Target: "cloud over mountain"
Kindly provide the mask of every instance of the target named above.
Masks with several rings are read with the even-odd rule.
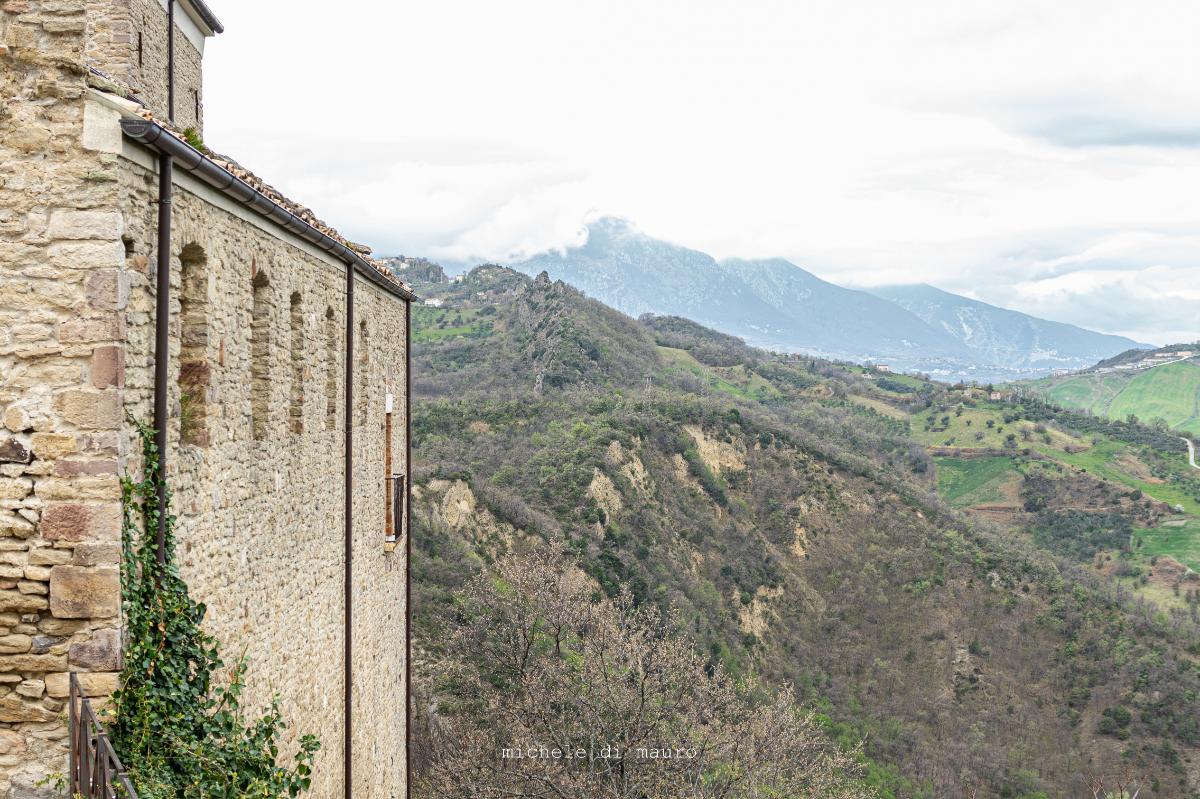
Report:
[[[689,2],[685,14],[674,3],[523,0],[501,6],[468,0],[397,7],[346,0],[343,14],[330,16],[311,0],[297,0],[282,17],[263,4],[234,4],[224,11],[227,31],[211,45],[223,51],[206,66],[206,139],[321,213],[339,229],[385,253],[420,253],[465,264],[517,257],[576,242],[580,222],[596,211],[633,218],[649,233],[724,257],[787,257],[844,286],[923,281],[979,299],[1155,342],[1200,335],[1196,322],[1158,305],[1173,283],[1195,284],[1195,274],[1150,271],[1180,264],[1129,251],[1118,267],[1142,274],[1116,316],[1104,310],[1120,303],[1113,282],[1085,283],[1117,263],[1094,252],[1111,241],[1141,235],[1170,237],[1200,264],[1200,121],[1194,33],[1200,26],[1200,5],[1161,0],[1100,6],[1081,0],[987,4],[924,0],[917,5]],[[260,68],[262,39],[294,78],[263,95],[238,91],[245,75]],[[338,70],[313,56],[339,35],[357,44]],[[1040,286],[1047,263],[1079,278]],[[311,98],[328,96],[353,114],[319,112]]]
[[[1137,342],[1056,322],[1046,321],[925,286],[903,286],[864,292],[830,283],[783,259],[715,259],[705,253],[646,236],[625,220],[605,218],[590,223],[580,244],[547,251],[509,265],[531,276],[543,271],[632,316],[646,314],[682,316],[766,348],[866,362],[882,362],[902,370],[919,370],[945,378],[990,381],[1043,375],[1054,370],[1083,367],[1135,346]]]

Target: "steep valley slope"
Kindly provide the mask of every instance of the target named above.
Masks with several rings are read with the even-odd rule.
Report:
[[[1131,771],[1145,775],[1143,796],[1200,797],[1200,636],[1192,603],[1162,608],[1091,562],[1103,547],[1049,551],[1033,530],[1041,513],[1074,507],[1030,507],[997,521],[946,501],[944,461],[1026,457],[1038,475],[1045,465],[1030,445],[1006,446],[1007,433],[975,452],[937,449],[941,411],[951,400],[942,386],[798,356],[770,354],[677,317],[628,318],[560,282],[490,266],[476,268],[459,283],[419,287],[444,305],[414,308],[414,567],[418,691],[424,715],[438,706],[432,679],[444,654],[441,643],[454,620],[455,591],[499,554],[539,539],[563,541],[602,594],[628,587],[638,601],[676,609],[680,626],[714,664],[794,686],[847,745],[863,739],[868,778],[885,797],[1089,797],[1088,778]],[[1052,420],[1044,433],[1067,457],[1072,434]],[[1130,500],[1136,525],[1158,524],[1159,517]],[[977,479],[971,464],[960,469],[964,481]]]

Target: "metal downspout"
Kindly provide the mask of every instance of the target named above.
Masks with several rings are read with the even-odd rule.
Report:
[[[411,453],[412,426],[411,403],[412,390],[411,367],[412,363],[411,352],[412,343],[411,332],[411,301],[405,300],[405,399],[404,403],[406,432],[405,437],[405,473],[404,490],[406,494],[404,499],[405,517],[403,521],[405,538],[405,719],[405,797],[411,796],[411,752],[412,730],[411,688],[412,618],[411,589],[412,536],[411,513],[412,458]]]
[[[159,521],[156,533],[156,555],[160,565],[166,564],[165,533],[167,507],[166,488],[168,405],[171,228],[172,221],[173,159],[169,154],[160,153],[158,162],[159,172],[155,320],[154,376],[154,411],[155,441],[159,463],[160,480],[157,489]]]
[[[168,51],[168,120],[174,123],[175,109],[175,26],[174,22],[175,0],[167,0],[168,20],[168,37],[167,41]]]
[[[352,264],[347,264],[346,273],[345,346],[344,390],[345,394],[344,423],[344,595],[344,654],[343,749],[344,753],[343,776],[345,799],[353,799],[352,782],[352,649],[352,598],[353,594],[352,575],[353,449],[353,399],[354,345],[354,291],[355,271]]]

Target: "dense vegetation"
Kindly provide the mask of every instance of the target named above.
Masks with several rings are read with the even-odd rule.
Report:
[[[1075,510],[1061,511],[1043,511],[1037,517],[1032,529],[1034,541],[1049,551],[1079,560],[1087,561],[1100,551],[1111,549],[1121,549],[1129,545],[1132,529],[1130,522],[1124,515],[1113,513],[1092,513]]]
[[[280,799],[298,796],[310,787],[312,760],[320,744],[314,736],[303,735],[292,766],[280,765],[279,739],[285,723],[276,703],[262,717],[250,717],[241,706],[245,661],[225,667],[218,642],[200,628],[206,608],[192,599],[175,563],[174,515],[160,516],[157,494],[165,489],[151,429],[139,427],[143,452],[143,479],[122,481],[124,512],[122,578],[122,603],[126,640],[120,690],[114,694],[110,728],[112,741],[141,799]],[[162,531],[165,557],[160,563],[156,539]]]
[[[797,705],[790,690],[764,691],[754,680],[735,680],[723,668],[710,668],[664,613],[649,603],[635,604],[627,591],[597,602],[591,595],[591,584],[557,548],[542,545],[505,555],[467,588],[449,644],[450,666],[438,675],[438,695],[447,705],[436,721],[418,732],[422,758],[421,792],[442,797],[525,797],[658,799],[802,796],[814,799],[864,799],[874,794],[860,781],[861,766],[853,752],[840,750],[822,732],[814,714]]]
[[[1054,421],[1072,430],[1084,433],[1098,433],[1112,436],[1132,443],[1143,444],[1165,451],[1179,451],[1179,436],[1172,433],[1165,422],[1148,418],[1141,419],[1135,414],[1113,419],[1063,408],[1041,399],[1035,395],[1023,397],[1022,410],[1024,418],[1037,421]]]
[[[626,318],[562,284],[490,267],[475,270],[460,284],[429,286],[447,305],[418,324],[486,318],[489,325],[460,335],[421,336],[415,354],[415,577],[420,717],[436,728],[495,731],[503,721],[460,689],[484,681],[503,691],[483,648],[456,644],[479,619],[480,573],[495,579],[511,554],[552,542],[585,577],[591,600],[656,612],[695,648],[708,672],[759,678],[775,692],[790,684],[829,736],[850,750],[862,739],[861,781],[883,796],[1025,797],[1090,795],[1088,775],[1145,772],[1142,796],[1195,797],[1200,640],[1194,617],[1183,606],[1161,609],[1087,560],[1153,517],[1146,500],[1116,497],[1111,504],[1120,521],[1077,520],[1052,486],[1089,496],[1100,477],[1070,464],[1106,446],[1155,449],[1157,432],[1127,421],[1115,425],[1035,403],[986,403],[924,381],[803,358],[765,353],[679,318]],[[986,457],[1010,459],[1012,468],[957,466],[967,494],[994,480],[1010,485],[1016,528],[954,510],[937,496],[939,466],[928,452],[955,435],[968,447],[982,428]],[[1022,473],[1047,469],[1043,508],[1021,508]],[[420,776],[446,780],[433,733]]]

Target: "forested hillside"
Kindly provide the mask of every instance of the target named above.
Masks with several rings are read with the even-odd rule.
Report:
[[[543,592],[522,593],[516,562],[558,563],[594,599],[617,603],[602,625],[563,623],[575,644],[537,637],[528,646],[580,676],[598,651],[585,630],[620,627],[622,601],[655,614],[689,643],[709,674],[758,675],[762,697],[790,684],[821,730],[860,766],[843,772],[860,789],[898,797],[1092,797],[1091,780],[1132,775],[1145,796],[1194,797],[1200,786],[1200,583],[1181,557],[1149,555],[1156,533],[1190,529],[1200,489],[1184,472],[1167,436],[1137,425],[1110,423],[980,390],[752,349],[738,340],[671,316],[633,320],[542,276],[536,280],[499,267],[479,267],[458,283],[416,287],[444,300],[444,308],[414,308],[414,562],[420,780],[430,796],[449,791],[456,777],[438,731],[469,729],[478,740],[504,717],[481,702],[478,684],[512,692],[515,672],[495,669],[494,637],[525,612],[544,616]],[[731,772],[717,764],[695,776],[694,788]],[[546,556],[543,541],[562,546],[561,555]],[[1150,580],[1168,560],[1180,568]],[[588,795],[547,789],[543,795]]]

